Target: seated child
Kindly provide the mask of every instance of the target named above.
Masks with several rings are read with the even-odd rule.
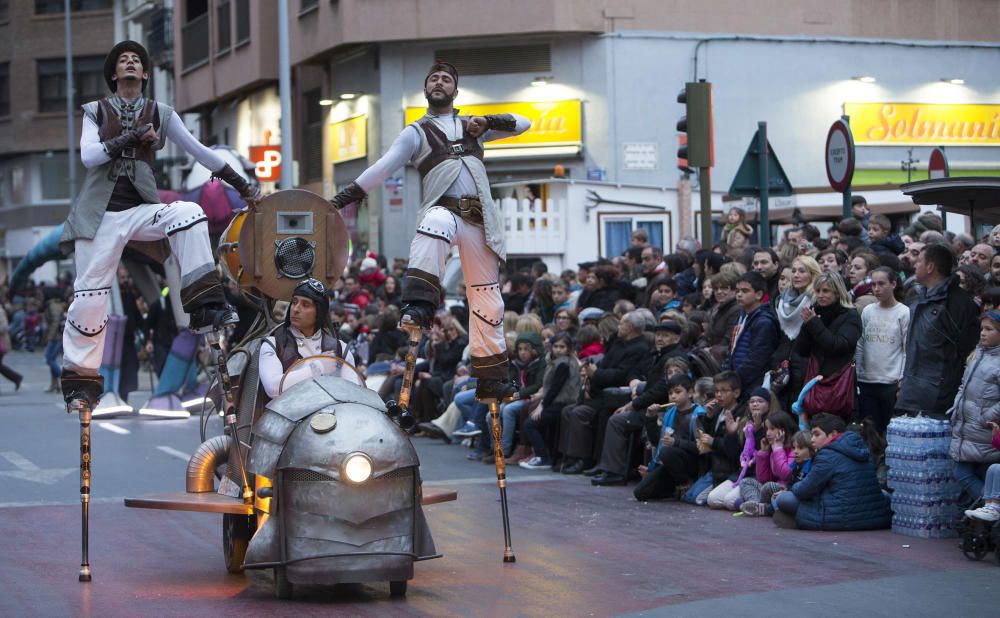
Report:
[[[780,525],[787,525],[789,516],[794,516],[795,528],[813,530],[861,530],[887,528],[892,522],[888,499],[880,489],[874,466],[870,459],[870,453],[861,436],[855,432],[846,432],[843,419],[831,414],[819,413],[810,420],[812,442],[817,451],[809,473],[805,478],[777,496],[777,508],[787,516],[781,519],[775,512],[775,521]]]
[[[705,457],[707,465],[712,473],[714,489],[706,495],[707,503],[711,508],[726,508],[733,510],[739,497],[738,487],[734,487],[734,481],[739,474],[740,466],[738,461],[741,449],[739,420],[746,416],[746,406],[739,403],[741,392],[741,380],[736,372],[724,371],[714,377],[715,399],[706,405],[706,416],[702,417],[699,435],[699,450]]]
[[[697,435],[697,418],[705,413],[704,408],[692,401],[693,382],[687,375],[677,375],[668,379],[669,399],[671,405],[664,414],[656,450],[648,467],[640,466],[639,471],[643,477],[632,493],[640,501],[673,497],[676,488],[694,480],[698,474],[699,455],[695,439]],[[647,407],[647,420],[656,419],[658,406],[653,405]],[[647,435],[656,435],[654,423],[647,423]]]
[[[765,420],[766,436],[761,442],[761,448],[755,452],[755,478],[743,478],[740,487],[740,492],[743,502],[739,508],[746,516],[767,516],[772,495],[781,489],[786,488],[793,473],[794,453],[792,446],[792,438],[798,430],[797,422],[789,413],[779,410],[768,414]]]
[[[995,522],[1000,520],[1000,464],[993,463],[989,466],[985,479],[983,495],[985,502],[984,506],[973,510],[966,510],[965,514],[969,517],[989,522]],[[1000,451],[1000,425],[994,422],[986,422],[992,431],[992,447]]]

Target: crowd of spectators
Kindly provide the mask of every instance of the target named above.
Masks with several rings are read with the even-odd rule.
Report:
[[[886,429],[892,417],[903,414],[950,418],[955,431],[951,452],[966,504],[987,498],[973,516],[1000,519],[1000,482],[986,483],[990,464],[1000,464],[1000,226],[982,239],[943,231],[940,217],[929,212],[895,225],[856,196],[852,214],[824,231],[809,222],[785,229],[774,248],[751,245],[757,233],[737,207],[722,220],[722,242],[706,249],[687,237],[666,253],[638,229],[624,254],[579,264],[577,269],[552,274],[541,260],[504,276],[505,332],[518,399],[502,405],[502,449],[507,465],[588,476],[593,486],[636,484],[633,493],[638,500],[676,499],[751,516],[772,516],[779,525],[842,530],[888,527],[890,516],[884,459]],[[421,346],[409,412],[417,419],[414,436],[466,444],[457,459],[494,463],[486,406],[475,400],[468,349],[469,309],[461,283],[455,296],[446,298]],[[355,264],[330,292],[332,318],[369,382],[387,400],[398,396],[408,341],[397,327],[405,263],[370,254]],[[56,389],[61,322],[71,281],[3,295],[6,310],[0,318],[0,373],[19,386],[21,377],[2,364],[2,352],[44,345]],[[172,338],[166,302],[146,308],[131,291],[140,352],[154,356]]]

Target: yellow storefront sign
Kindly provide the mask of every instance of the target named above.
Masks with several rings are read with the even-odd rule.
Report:
[[[855,142],[859,145],[935,145],[1000,146],[1000,105],[986,104],[923,104],[879,102],[875,103],[844,103],[845,112],[850,118],[850,123]]]
[[[481,116],[492,114],[512,113],[521,115],[532,121],[532,127],[523,134],[496,142],[486,142],[486,148],[536,147],[563,145],[578,145],[582,142],[581,115],[581,102],[577,99],[563,101],[537,102],[497,103],[464,105],[459,107],[459,113],[464,116]],[[408,124],[422,117],[426,112],[425,107],[410,107],[405,110],[405,120]]]
[[[360,158],[367,156],[367,115],[360,115],[342,121],[330,124],[331,162],[335,164]]]

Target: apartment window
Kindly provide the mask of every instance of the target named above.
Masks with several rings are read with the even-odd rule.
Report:
[[[9,0],[0,0],[0,23],[9,21]]]
[[[321,89],[317,88],[303,93],[304,115],[302,149],[302,171],[305,183],[322,179],[323,169],[323,107],[318,104],[321,99]]]
[[[239,45],[250,40],[250,4],[249,0],[235,0],[236,18],[236,44]]]
[[[37,61],[38,85],[38,112],[60,112],[66,110],[66,76],[64,59],[47,59]],[[74,85],[75,95],[73,105],[78,108],[83,103],[102,98],[106,93],[106,87],[103,76],[103,56],[89,56],[74,58]]]
[[[0,117],[6,117],[10,115],[9,63],[0,63]]]
[[[217,53],[221,54],[229,51],[231,44],[231,34],[232,30],[231,17],[231,5],[229,0],[222,0],[217,7],[217,20],[216,18],[218,48]]]
[[[300,0],[299,15],[301,15],[311,11],[314,9],[318,8],[318,0]]]
[[[70,5],[71,11],[75,12],[84,11],[111,10],[113,4],[112,0],[71,0]],[[64,9],[64,0],[35,0],[35,14],[39,15],[44,14],[51,14],[62,13]]]
[[[194,68],[207,62],[209,57],[209,32],[208,7],[207,0],[187,0],[185,6],[186,10],[184,15],[185,21],[182,27],[182,69],[186,70]]]

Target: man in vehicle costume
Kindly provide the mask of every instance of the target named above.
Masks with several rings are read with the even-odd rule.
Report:
[[[508,380],[508,358],[502,324],[504,307],[498,280],[500,262],[506,259],[503,215],[492,199],[483,159],[483,142],[519,135],[531,127],[530,120],[517,115],[460,116],[452,104],[458,92],[458,72],[452,65],[439,61],[431,66],[424,83],[424,95],[428,102],[427,114],[403,129],[386,154],[331,200],[337,209],[361,200],[396,170],[410,161],[419,171],[422,184],[422,209],[415,237],[411,243],[408,269],[404,280],[401,325],[428,328],[441,299],[441,279],[452,245],[458,245],[471,309],[470,333],[472,374],[478,378],[476,398],[504,401],[512,397],[516,390]]]
[[[84,105],[80,153],[87,172],[83,185],[73,204],[60,241],[75,248],[76,275],[74,297],[68,311],[64,336],[64,369],[61,380],[63,394],[68,404],[77,399],[94,407],[103,391],[103,382],[98,372],[102,361],[112,281],[126,244],[162,259],[172,250],[180,263],[182,287],[180,293],[184,310],[191,314],[191,329],[204,333],[238,321],[237,314],[227,306],[215,265],[208,235],[207,218],[199,205],[191,202],[160,203],[153,174],[154,155],[169,138],[222,179],[237,189],[245,200],[256,200],[260,190],[232,169],[224,160],[193,137],[172,108],[143,96],[150,66],[148,52],[135,41],[123,41],[114,46],[104,61],[104,78],[113,95]]]

